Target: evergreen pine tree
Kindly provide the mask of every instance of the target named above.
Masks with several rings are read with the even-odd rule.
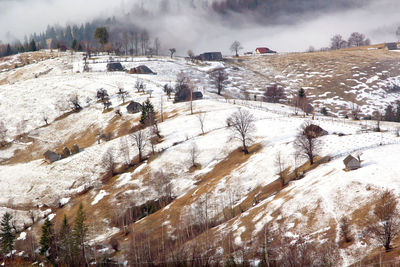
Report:
[[[76,39],[75,38],[72,42],[71,46],[72,50],[77,51],[78,49],[78,43]]]
[[[395,119],[396,122],[400,122],[400,103],[398,102],[397,101],[397,106],[396,110]]]
[[[304,98],[305,94],[305,91],[302,87],[298,92],[299,99],[300,98]]]
[[[37,51],[36,44],[36,42],[32,39],[30,43],[29,44],[29,51]]]
[[[13,257],[12,252],[12,251],[14,247],[15,234],[12,232],[12,228],[11,224],[12,216],[10,213],[6,212],[3,216],[2,220],[1,221],[0,228],[1,248],[3,253],[6,254],[11,253],[11,257]]]
[[[13,52],[12,51],[10,44],[7,44],[6,54],[5,55],[7,56],[12,55]]]
[[[396,121],[396,117],[395,110],[394,110],[392,105],[389,104],[386,108],[385,110],[384,119],[386,121]]]
[[[72,263],[72,243],[71,232],[71,228],[68,222],[66,215],[64,215],[64,217],[62,225],[59,232],[59,246],[60,252],[61,262],[67,266],[70,266]]]
[[[55,260],[57,257],[54,245],[55,241],[55,236],[52,223],[47,217],[46,219],[43,226],[42,227],[42,235],[39,243],[40,245],[40,252],[39,250],[40,255],[44,256],[48,259],[50,263],[55,264]]]
[[[142,105],[142,110],[140,122],[143,125],[145,125],[149,120],[150,119],[154,118],[155,114],[154,109],[154,107],[148,98]]]
[[[85,255],[85,241],[87,233],[87,227],[85,224],[86,216],[83,210],[83,206],[84,205],[80,204],[74,223],[73,232],[72,230],[73,240],[73,246],[72,250],[73,258],[75,262],[75,264],[79,266],[85,263],[86,262]]]

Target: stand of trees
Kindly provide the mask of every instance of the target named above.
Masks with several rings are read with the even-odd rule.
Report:
[[[46,31],[39,33],[32,33],[29,37],[25,36],[22,42],[19,40],[12,43],[0,44],[0,57],[7,56],[19,53],[34,51],[47,48],[54,49],[63,49],[61,50],[71,49],[74,51],[95,51],[100,49],[110,52],[115,52],[119,54],[132,55],[144,55],[153,54],[158,55],[161,50],[161,42],[159,38],[155,37],[153,42],[149,33],[145,28],[139,27],[133,24],[128,25],[125,21],[123,23],[114,18],[99,19],[79,25],[74,24],[63,27],[59,26],[52,26],[48,25]]]
[[[334,35],[331,39],[331,42],[330,49],[335,50],[350,47],[355,47],[367,45],[370,45],[371,43],[370,39],[365,36],[364,34],[357,32],[353,32],[347,40],[346,40],[339,34]]]
[[[54,266],[62,265],[63,266],[87,266],[88,263],[87,256],[86,240],[88,228],[85,222],[86,216],[81,203],[76,215],[73,226],[70,225],[65,215],[61,226],[56,231],[54,224],[47,218],[44,223],[40,240],[40,255],[43,256],[46,261]]]

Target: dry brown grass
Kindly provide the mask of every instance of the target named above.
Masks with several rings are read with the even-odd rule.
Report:
[[[154,241],[161,237],[161,233],[162,231],[161,226],[163,222],[168,217],[171,225],[177,227],[183,224],[181,214],[184,207],[194,202],[199,198],[214,188],[219,181],[231,173],[238,166],[245,162],[255,153],[261,149],[261,145],[257,144],[249,148],[250,154],[246,155],[238,149],[234,151],[225,159],[216,165],[212,171],[198,178],[199,182],[197,183],[197,187],[189,191],[184,195],[174,201],[167,210],[161,210],[132,225],[132,232],[139,233],[151,232],[151,237]],[[195,195],[192,194],[196,191]]]
[[[294,83],[301,87],[314,87],[307,94],[314,95],[313,100],[328,99],[335,97],[344,101],[354,102],[360,105],[366,104],[366,98],[356,100],[355,93],[349,93],[351,86],[357,85],[354,79],[360,80],[363,77],[367,78],[363,82],[383,71],[389,71],[391,77],[400,76],[400,69],[396,67],[400,58],[400,53],[395,53],[385,49],[367,50],[371,48],[381,48],[383,44],[371,46],[323,52],[282,54],[264,57],[255,56],[242,58],[242,62],[233,64],[243,67],[255,75],[245,77],[250,83],[257,84],[257,87],[265,88],[268,83],[274,82],[285,85],[285,80],[296,80]],[[348,112],[349,107],[341,105],[324,104],[324,106],[334,111]],[[316,107],[316,111],[320,111],[322,104],[314,101],[314,107]],[[289,74],[293,76],[286,78],[276,78],[277,74],[285,76]],[[367,85],[371,87],[378,84],[378,80]],[[358,77],[353,77],[354,74],[359,74],[359,72],[364,73]],[[331,92],[324,96],[320,96],[327,92]],[[270,73],[265,72],[265,69],[269,69]],[[303,75],[305,76],[295,77],[298,75]]]
[[[34,52],[24,53],[17,56],[18,58],[19,63],[13,63],[9,65],[4,65],[0,66],[0,71],[7,69],[12,70],[12,69],[20,68],[27,65],[49,59],[57,57],[57,53],[51,53],[39,51],[38,52]],[[14,80],[19,79],[17,78],[23,75],[21,74],[25,71],[23,70],[19,70],[17,69],[17,71],[11,75],[9,75],[5,78],[1,80],[0,81],[0,85],[5,84],[7,84],[10,80]],[[2,61],[5,61],[10,60],[11,57],[5,57],[7,58],[2,58]]]

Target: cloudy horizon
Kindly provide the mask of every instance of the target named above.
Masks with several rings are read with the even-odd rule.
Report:
[[[328,46],[331,37],[335,34],[341,34],[345,39],[354,31],[362,32],[375,43],[394,41],[396,26],[400,24],[397,12],[400,5],[397,0],[388,0],[376,1],[364,8],[315,14],[296,17],[296,23],[290,24],[267,25],[247,21],[245,16],[237,14],[230,17],[232,23],[221,18],[210,15],[206,9],[199,8],[195,9],[188,8],[188,2],[182,4],[178,1],[172,3],[180,7],[169,12],[159,13],[158,6],[161,0],[146,1],[136,0],[114,1],[110,0],[100,1],[88,0],[83,2],[76,0],[36,0],[32,1],[22,0],[3,0],[0,12],[0,40],[9,40],[15,38],[22,40],[24,35],[28,36],[34,32],[39,33],[45,31],[48,24],[53,25],[80,24],[98,17],[108,17],[113,15],[126,19],[124,15],[129,12],[133,4],[143,5],[154,14],[146,17],[138,17],[132,16],[127,19],[139,25],[143,25],[149,30],[153,37],[157,36],[161,39],[165,48],[175,46],[181,55],[190,48],[198,52],[205,50],[220,50],[225,54],[229,53],[229,44],[238,39],[243,45],[245,51],[249,51],[258,46],[269,46],[272,50],[285,51],[305,51],[310,45],[318,48]]]

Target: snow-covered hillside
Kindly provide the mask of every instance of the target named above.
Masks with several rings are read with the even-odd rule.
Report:
[[[260,98],[267,86],[272,83],[281,84],[285,89],[287,94],[292,94],[303,87],[307,92],[308,97],[312,100],[315,111],[319,113],[322,107],[326,107],[331,114],[344,116],[351,110],[353,103],[359,105],[364,115],[371,115],[374,110],[383,111],[388,104],[393,104],[399,97],[399,92],[390,90],[395,85],[400,85],[399,59],[400,54],[393,51],[388,51],[384,49],[374,50],[368,50],[362,48],[358,50],[349,51],[343,50],[323,52],[282,54],[270,56],[253,56],[231,63],[236,69],[233,74],[235,81],[234,86],[242,92],[246,92],[252,95],[256,95]]]
[[[147,66],[158,75],[134,75],[123,72],[106,72],[107,55],[89,61],[90,72],[83,72],[84,61],[81,54],[67,54],[1,73],[0,80],[7,80],[0,88],[0,117],[6,128],[9,144],[0,150],[0,212],[11,211],[20,230],[30,224],[32,213],[38,222],[27,231],[39,231],[40,222],[48,215],[58,225],[65,214],[71,219],[81,202],[85,208],[89,228],[88,245],[103,244],[102,250],[121,262],[126,261],[134,233],[151,233],[151,241],[157,241],[160,235],[173,240],[178,239],[181,226],[201,224],[205,218],[216,224],[182,243],[182,247],[191,242],[201,242],[205,234],[213,233],[211,245],[206,249],[215,252],[216,258],[232,254],[239,259],[239,250],[230,252],[222,244],[231,234],[236,247],[249,248],[251,239],[268,223],[285,232],[285,236],[295,239],[300,233],[323,243],[329,240],[338,241],[339,221],[344,216],[349,216],[355,238],[354,242],[340,249],[340,264],[350,264],[368,255],[378,244],[362,234],[363,228],[361,212],[374,205],[375,196],[385,188],[392,189],[398,194],[400,168],[394,156],[400,148],[397,123],[381,123],[382,132],[367,131],[375,126],[375,121],[356,121],[320,116],[310,117],[295,114],[291,106],[244,100],[223,98],[215,94],[207,72],[227,64],[231,83],[225,95],[240,95],[240,90],[236,92],[232,82],[246,73],[252,75],[244,64],[238,71],[228,63],[192,63],[180,58],[118,58],[126,69],[142,65]],[[162,137],[152,147],[148,141],[144,150],[145,162],[137,162],[138,150],[131,133],[138,129],[140,114],[128,114],[126,108],[130,100],[142,103],[149,98],[158,113],[163,110],[163,122],[160,117],[158,126]],[[318,154],[322,160],[313,168],[307,167],[307,160],[298,156],[293,145],[301,125],[309,120],[329,133],[319,138],[322,145]],[[119,228],[116,220],[131,208],[159,199],[167,191],[158,178],[160,171],[168,178],[173,201],[153,214]],[[204,93],[204,99],[193,101],[193,115],[189,103],[175,103],[163,93],[164,84],[174,85],[177,74],[182,71],[188,74],[196,88]],[[249,156],[240,151],[241,142],[233,138],[232,128],[227,126],[227,118],[239,109],[250,111],[255,119]],[[291,180],[283,189],[279,184],[276,158],[279,153],[289,174],[296,168],[303,168],[304,176],[301,180]],[[43,154],[48,150],[59,152],[67,146],[70,150],[75,143],[79,145],[81,152],[50,164],[44,161]],[[361,168],[350,172],[344,171],[343,158],[351,154],[361,154]],[[112,105],[109,111],[96,98],[97,90],[102,88],[108,91]],[[72,113],[68,101],[72,95],[77,95],[83,109]],[[112,157],[115,169],[115,177],[105,180],[108,157]],[[120,242],[122,253],[114,254],[107,240],[112,236]],[[116,96],[120,87],[130,92],[125,104]],[[146,92],[137,92],[134,85],[138,79],[146,84]],[[97,142],[99,133],[111,134],[110,140]],[[205,116],[203,134],[200,123],[199,116]],[[196,166],[192,166],[191,158],[194,153]],[[322,77],[322,71],[311,75]],[[369,106],[373,109],[374,103],[370,101]],[[115,113],[119,109],[123,116]]]

